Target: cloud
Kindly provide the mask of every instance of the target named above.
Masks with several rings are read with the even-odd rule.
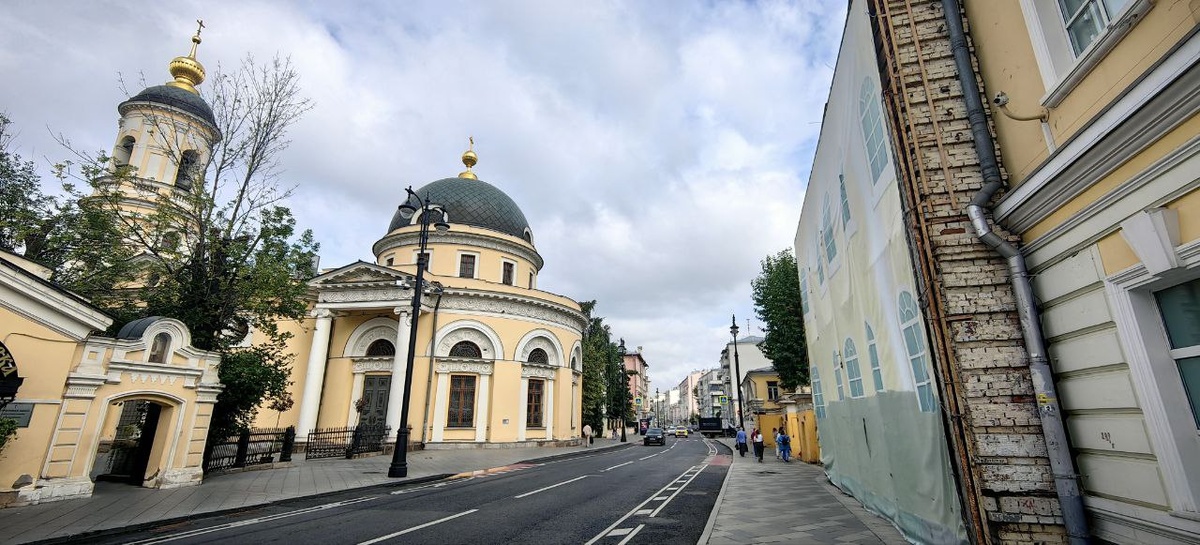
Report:
[[[524,210],[546,263],[538,286],[582,300],[598,299],[597,311],[630,346],[643,346],[655,388],[670,389],[692,369],[714,367],[728,337],[728,316],[753,317],[749,286],[764,256],[791,246],[845,14],[845,3],[780,1],[711,3],[610,1],[579,3],[541,1],[301,3],[275,1],[193,2],[182,3],[28,2],[8,6],[0,20],[0,70],[8,80],[0,89],[0,108],[17,122],[19,153],[34,159],[60,160],[67,155],[49,136],[59,131],[84,150],[110,149],[115,134],[116,106],[124,97],[116,75],[123,74],[131,93],[140,89],[139,73],[151,84],[167,81],[166,61],[188,51],[194,13],[207,22],[198,58],[210,68],[235,66],[247,53],[262,61],[278,54],[290,57],[315,108],[290,132],[291,147],[282,161],[284,182],[297,188],[289,203],[302,227],[312,228],[321,244],[323,267],[369,258],[372,243],[382,236],[404,189],[456,174],[467,137],[475,136],[479,176],[508,193]]]

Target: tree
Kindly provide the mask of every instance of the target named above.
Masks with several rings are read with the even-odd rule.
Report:
[[[809,383],[809,369],[807,358],[799,277],[796,260],[790,249],[785,249],[777,254],[768,256],[761,261],[761,272],[752,282],[753,298],[756,316],[765,323],[765,339],[759,346],[765,356],[772,361],[783,387],[790,390]]]
[[[163,315],[180,319],[189,327],[195,347],[222,353],[219,375],[225,387],[214,410],[211,432],[215,438],[248,426],[261,405],[286,406],[292,355],[283,349],[290,334],[279,330],[278,321],[301,319],[308,308],[305,280],[313,275],[318,247],[310,230],[297,234],[292,212],[281,204],[293,191],[279,184],[279,155],[288,147],[287,132],[313,104],[300,94],[299,76],[288,60],[277,57],[264,65],[247,56],[234,72],[224,72],[219,66],[203,92],[213,112],[220,135],[208,139],[204,131],[186,132],[188,138],[206,138],[211,153],[206,164],[183,164],[186,159],[179,121],[167,115],[147,114],[148,122],[158,125],[155,143],[166,157],[173,157],[187,183],[164,190],[150,184],[155,205],[147,210],[132,210],[121,202],[131,187],[140,190],[148,185],[129,166],[115,166],[103,152],[92,156],[75,151],[82,160],[77,177],[91,184],[92,194],[78,202],[97,204],[119,228],[122,242],[139,253],[128,261],[138,267],[124,276],[125,282],[109,285],[118,296],[104,302],[120,323],[144,315]],[[242,343],[252,330],[266,341],[250,348]],[[113,266],[105,262],[92,269]]]
[[[589,322],[583,333],[582,346],[582,407],[581,411],[583,424],[591,425],[597,433],[605,429],[604,422],[606,401],[605,397],[607,364],[605,352],[607,346],[611,341],[611,335],[607,326],[603,324],[603,318],[591,316],[597,302],[593,300],[580,303],[581,307]]]

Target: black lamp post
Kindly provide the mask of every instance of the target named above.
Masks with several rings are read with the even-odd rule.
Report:
[[[733,342],[734,358],[734,368],[735,374],[734,381],[736,389],[738,406],[738,413],[739,427],[745,430],[744,421],[744,414],[742,397],[740,387],[740,364],[737,345],[737,336],[739,329],[736,323],[736,316],[731,314],[731,325],[730,330]]]
[[[447,212],[439,206],[431,204],[427,196],[423,199],[413,191],[411,187],[406,188],[407,201],[398,208],[409,216],[420,212],[419,247],[415,280],[412,299],[412,312],[406,361],[405,378],[401,412],[397,433],[397,439],[387,477],[394,478],[406,477],[408,473],[408,465],[406,459],[409,434],[408,419],[418,326],[418,317],[420,312],[424,273],[428,266],[426,252],[430,225],[441,232],[449,229]],[[440,214],[440,219],[433,222],[432,217],[435,212]]]
[[[625,393],[621,396],[622,400],[627,400],[628,384],[629,376],[625,369],[624,360],[626,349],[622,337],[618,349],[618,354],[620,358],[621,373],[626,377]],[[620,442],[627,442],[626,432],[627,424],[625,419],[625,415],[628,408],[628,403],[623,401],[620,411],[621,429],[621,433]]]

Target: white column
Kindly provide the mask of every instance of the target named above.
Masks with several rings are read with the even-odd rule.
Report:
[[[546,387],[544,413],[544,423],[547,440],[553,440],[553,427],[555,415],[554,411],[555,385],[556,380],[549,379],[545,381]]]
[[[476,398],[477,400],[475,416],[475,441],[481,443],[487,441],[487,433],[490,411],[490,375],[484,374],[479,376],[479,387]]]
[[[528,388],[528,377],[522,377],[520,383],[519,396],[517,402],[518,410],[517,423],[518,427],[517,436],[517,441],[526,441],[526,435],[527,410]]]
[[[432,428],[431,440],[435,443],[444,441],[444,431],[446,426],[449,394],[448,394],[450,375],[446,373],[437,373],[436,394],[434,408],[434,413],[432,419]]]
[[[327,309],[317,309],[312,313],[316,320],[315,329],[307,366],[305,383],[301,402],[299,424],[297,431],[297,437],[307,442],[307,436],[315,427],[319,408],[325,370],[326,366],[332,318],[332,312]]]
[[[410,335],[411,318],[409,309],[399,307],[393,310],[398,315],[395,356],[393,362],[388,401],[385,419],[386,425],[390,427],[392,435],[399,431],[399,423],[403,406],[403,400],[409,339]]]
[[[359,420],[359,414],[355,408],[355,404],[361,397],[364,389],[365,373],[354,373],[353,378],[352,391],[349,402],[350,406],[348,412],[347,423],[347,427],[352,427],[357,425]]]

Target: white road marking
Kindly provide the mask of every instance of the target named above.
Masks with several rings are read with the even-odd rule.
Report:
[[[585,545],[592,545],[605,537],[614,529],[623,523],[632,516],[640,515],[644,514],[646,506],[656,497],[660,495],[670,486],[674,483],[674,478],[672,482],[655,492],[648,498],[639,504],[631,510],[584,544]],[[653,516],[669,503],[669,499],[657,508],[650,512],[650,516]],[[694,471],[701,471],[708,465],[701,465],[701,466],[689,468],[684,474]],[[643,527],[640,526],[635,529],[634,534]],[[632,533],[622,544],[632,537]]]
[[[693,480],[698,476],[707,465],[703,465],[698,468],[694,468],[688,471],[695,471],[693,472],[690,478],[688,478],[686,483],[664,500],[663,503],[648,516],[652,518],[656,516],[673,499]],[[683,475],[687,475],[687,471]]]
[[[298,510],[239,521],[206,528],[198,529],[136,542],[132,542],[128,545],[148,545],[168,542],[188,538],[235,528],[243,527],[309,513],[326,510],[371,500],[377,498],[373,496],[359,498],[315,506]]]
[[[584,475],[579,477],[565,481],[539,489],[519,495],[513,497],[517,499],[522,498],[567,484],[577,481],[581,480],[590,476],[591,475]]]
[[[606,472],[623,466],[628,465],[633,463],[633,461],[629,461],[624,463],[613,466],[610,467],[603,470],[600,471],[602,472]]]
[[[370,545],[412,532],[460,517],[478,511],[477,508],[466,511],[427,523],[367,541],[363,542],[357,545]]]
[[[619,545],[623,545],[627,543],[646,525],[640,524],[629,534],[628,534],[626,538],[617,543]]]
[[[608,535],[614,537],[619,536],[623,536],[628,534],[634,530],[633,528],[624,528],[620,529],[615,529],[611,531]]]

